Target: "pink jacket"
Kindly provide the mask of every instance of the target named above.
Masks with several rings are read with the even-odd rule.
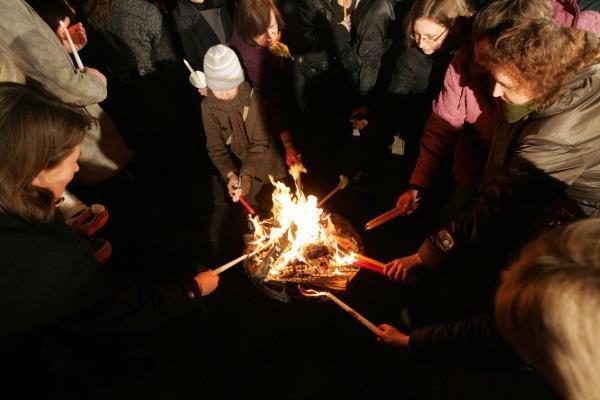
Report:
[[[463,187],[476,188],[480,183],[491,140],[502,115],[498,101],[491,96],[492,91],[490,79],[483,71],[478,71],[463,48],[456,55],[447,69],[442,90],[433,104],[432,113],[427,121],[421,141],[419,156],[410,180],[411,184],[427,188],[433,186],[435,180],[452,150],[454,151],[453,172],[456,184]],[[576,0],[553,0],[554,16],[555,21],[564,25],[572,25],[600,34],[600,13],[593,11],[580,11]]]

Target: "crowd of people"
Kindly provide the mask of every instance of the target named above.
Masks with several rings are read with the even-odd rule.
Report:
[[[242,203],[266,217],[270,211],[271,180],[289,180],[288,168],[295,165],[306,171],[305,191],[322,196],[341,176],[351,182],[343,209],[351,223],[362,224],[364,217],[395,206],[405,221],[392,220],[384,227],[386,254],[395,258],[384,267],[385,281],[375,281],[390,308],[376,334],[381,347],[430,363],[454,363],[526,369],[545,378],[556,392],[569,399],[600,398],[600,355],[594,343],[600,338],[600,44],[600,1],[561,0],[221,0],[0,0],[0,305],[2,365],[10,382],[34,375],[40,384],[28,389],[74,396],[69,379],[78,366],[87,350],[98,343],[111,349],[190,312],[206,318],[204,297],[219,289],[219,276],[210,269],[242,241],[230,236],[247,230]],[[409,224],[421,224],[411,255],[397,254],[397,245]],[[369,303],[358,287],[351,299]]]

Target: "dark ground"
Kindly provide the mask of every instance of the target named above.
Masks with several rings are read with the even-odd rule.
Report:
[[[492,369],[489,365],[445,366],[426,365],[377,343],[373,334],[331,302],[313,303],[284,303],[269,297],[252,282],[241,264],[222,274],[218,289],[207,297],[203,308],[194,313],[168,322],[154,333],[132,339],[123,350],[110,355],[100,373],[94,372],[94,379],[80,381],[86,398],[119,399],[184,399],[195,398],[218,399],[375,399],[541,399],[554,398],[547,385],[527,370]],[[174,266],[197,258],[213,268],[240,255],[243,248],[242,235],[247,229],[239,205],[227,204],[215,179],[198,186],[200,192],[213,188],[215,203],[209,215],[181,199],[162,198],[156,203],[139,199],[138,207],[151,209],[137,223],[136,229],[120,231],[117,219],[122,217],[118,208],[112,213],[111,224],[103,234],[113,241],[116,256],[129,261],[135,274],[141,276],[180,273]],[[362,235],[368,256],[386,261],[414,251],[433,223],[424,216],[441,206],[433,201],[417,216],[400,219],[369,232],[360,229],[367,220],[392,207],[401,187],[390,187],[390,172],[406,170],[401,157],[388,159],[369,184],[355,182],[331,199],[326,208],[345,217]],[[400,310],[403,290],[371,271],[360,271],[345,294],[339,296],[376,324],[386,322],[401,327]],[[335,185],[335,181],[325,188],[312,180],[315,172],[305,178],[307,191],[322,195]],[[181,221],[197,218],[197,224],[172,223],[172,219]],[[441,299],[431,298],[433,304]]]

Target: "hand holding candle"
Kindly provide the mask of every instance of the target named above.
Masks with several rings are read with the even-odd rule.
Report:
[[[61,27],[67,39],[70,46],[77,65],[77,67],[80,71],[84,71],[84,66],[80,58],[76,47],[72,39],[68,29],[63,20],[59,21]]]
[[[200,71],[196,71],[194,70],[186,59],[183,60],[183,61],[188,70],[189,70],[190,74],[189,78],[190,84],[198,89],[203,89],[207,88],[206,81],[204,74]]]

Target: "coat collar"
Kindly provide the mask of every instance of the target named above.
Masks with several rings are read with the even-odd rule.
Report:
[[[558,100],[553,104],[539,112],[532,114],[532,118],[542,118],[558,114],[575,108],[592,97],[596,97],[600,96],[600,64],[594,64],[583,69],[572,82],[566,85]]]

